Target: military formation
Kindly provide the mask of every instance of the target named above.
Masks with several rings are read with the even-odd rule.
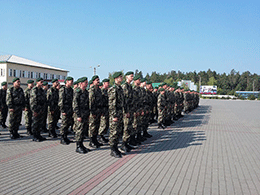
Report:
[[[96,148],[100,148],[105,144],[109,144],[111,149],[110,155],[114,157],[119,158],[136,148],[153,135],[148,132],[149,125],[158,122],[158,128],[164,129],[183,116],[183,113],[191,111],[197,107],[199,103],[199,94],[193,91],[185,90],[179,87],[176,89],[166,83],[162,83],[157,87],[153,87],[151,82],[143,78],[139,74],[134,76],[134,72],[129,71],[124,76],[122,72],[116,72],[112,75],[114,84],[110,86],[110,79],[103,79],[101,84],[99,75],[94,75],[88,83],[88,77],[81,77],[76,81],[71,77],[67,77],[64,83],[66,84],[62,87],[57,79],[53,79],[51,88],[48,87],[48,83],[41,78],[27,81],[27,87],[24,91],[20,86],[20,78],[13,78],[13,85],[9,89],[6,82],[2,82],[2,88],[0,91],[0,122],[3,128],[7,128],[6,123],[7,114],[9,111],[9,129],[11,139],[17,139],[22,137],[18,132],[21,123],[22,115],[24,111],[25,125],[28,135],[33,137],[32,141],[39,142],[46,140],[46,138],[42,136],[42,132],[48,132],[50,138],[56,138],[60,135],[60,143],[64,145],[68,145],[72,142],[68,137],[69,133],[73,132],[76,145],[76,152],[82,155],[92,150],[84,146],[84,139],[89,137],[89,147]],[[61,127],[58,126],[58,122],[61,118]],[[122,142],[120,147],[118,146],[121,138]],[[55,132],[59,128],[59,135]]]

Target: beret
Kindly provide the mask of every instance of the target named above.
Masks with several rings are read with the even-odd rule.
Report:
[[[47,83],[49,82],[45,81],[43,82],[43,86],[45,86],[49,84]]]
[[[113,75],[113,77],[114,79],[120,77],[118,76],[122,76],[122,72],[115,72]]]
[[[160,85],[163,86],[168,84],[164,82]]]
[[[8,83],[6,82],[2,82],[1,85],[2,86],[6,85]]]
[[[38,78],[37,77],[36,82],[42,81],[44,79],[42,78]]]
[[[146,84],[148,85],[153,83],[151,81],[147,81]]]
[[[99,86],[103,86],[103,83],[101,82],[100,81]]]
[[[90,79],[89,84],[93,84],[93,80],[91,80]]]
[[[146,79],[144,78],[140,80],[142,81],[140,82],[146,82]]]
[[[109,79],[106,78],[102,80],[103,84],[105,82],[109,82]]]
[[[93,81],[98,78],[100,77],[98,75],[94,75],[92,78],[92,82]]]
[[[125,76],[130,75],[135,73],[132,71],[128,71],[125,75]]]
[[[89,79],[86,77],[80,77],[82,78],[78,79],[78,83],[83,82],[84,82]]]
[[[16,79],[15,77],[12,81],[13,83],[17,81],[17,80],[21,80],[20,79],[16,77]]]
[[[158,86],[156,86],[155,89],[158,89]]]
[[[35,82],[33,80],[29,80],[28,79],[27,84],[31,84]]]
[[[71,76],[67,77],[65,80],[65,81],[69,80],[67,81],[72,80],[73,80],[73,77],[69,77]]]
[[[135,81],[141,78],[141,76],[140,75],[136,75],[133,80]]]
[[[51,83],[53,83],[59,80],[57,79],[52,79]]]
[[[157,91],[165,91],[165,89],[163,88],[161,88]]]

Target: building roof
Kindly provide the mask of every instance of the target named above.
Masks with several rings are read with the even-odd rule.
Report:
[[[44,64],[27,59],[13,55],[0,55],[0,63],[8,63],[6,62],[10,63],[26,65],[31,66],[37,67],[41,68],[50,69],[61,71],[70,72],[67,70],[58,68]]]

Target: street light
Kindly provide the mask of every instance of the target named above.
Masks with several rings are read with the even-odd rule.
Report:
[[[99,64],[95,67],[96,66],[93,67],[94,71],[93,70],[95,76],[96,74],[96,67],[100,67],[100,64]],[[89,67],[92,68],[92,66]]]

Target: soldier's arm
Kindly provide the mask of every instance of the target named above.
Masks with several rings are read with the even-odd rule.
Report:
[[[80,104],[79,97],[80,96],[79,91],[75,91],[73,98],[73,102],[72,107],[73,105],[73,111],[77,116],[77,118],[80,118],[81,116],[80,111],[80,107],[79,102]]]
[[[59,91],[59,103],[58,104],[60,108],[61,112],[61,113],[65,113],[64,102],[64,97],[65,99],[64,95],[65,91],[64,93],[64,88],[61,88]]]
[[[116,98],[116,91],[115,87],[111,87],[108,92],[109,100],[109,112],[110,116],[114,117],[112,118],[117,118],[118,116],[117,117]]]
[[[6,103],[9,109],[13,109],[14,108],[12,100],[12,97],[10,89],[8,89],[7,92],[6,99]]]
[[[96,111],[95,100],[95,91],[94,93],[95,88],[93,86],[91,89],[90,87],[89,94],[89,108],[90,112],[94,115],[96,114],[95,111]]]
[[[39,113],[40,111],[41,110],[37,109],[37,101],[36,90],[34,89],[32,89],[30,95],[30,100],[31,110],[34,112]]]

